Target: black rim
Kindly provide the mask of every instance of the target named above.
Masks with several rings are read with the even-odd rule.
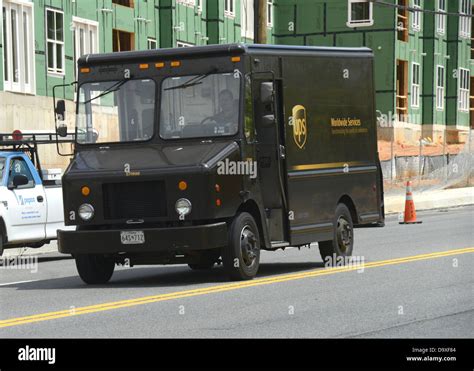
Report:
[[[347,253],[352,243],[352,228],[348,220],[344,216],[340,216],[337,222],[337,242],[339,248],[342,253]]]
[[[242,229],[240,235],[240,246],[242,254],[242,259],[244,263],[247,267],[251,267],[255,263],[257,256],[258,247],[258,243],[255,234],[249,225],[245,225]]]

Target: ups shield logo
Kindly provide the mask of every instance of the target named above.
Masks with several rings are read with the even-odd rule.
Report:
[[[293,134],[294,140],[297,146],[301,149],[303,148],[306,142],[307,138],[307,129],[306,110],[304,106],[300,105],[297,105],[292,108]]]

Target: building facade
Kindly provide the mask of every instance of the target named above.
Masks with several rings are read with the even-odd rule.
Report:
[[[343,46],[365,46],[374,50],[377,112],[379,119],[379,136],[383,139],[390,139],[393,134],[396,140],[407,142],[416,142],[422,137],[429,137],[436,141],[444,140],[444,134],[451,143],[465,139],[469,125],[474,125],[471,119],[474,106],[472,77],[474,72],[471,47],[472,23],[471,18],[459,15],[472,15],[472,0],[385,0],[383,4],[358,0],[278,0],[275,5],[274,43],[281,44]]]
[[[68,84],[76,79],[76,60],[83,54],[240,42],[253,42],[255,35],[255,7],[258,1],[265,1],[267,8],[267,42],[279,44],[334,46],[368,46],[375,52],[376,95],[381,138],[388,139],[394,133],[398,141],[417,141],[421,136],[441,140],[447,135],[449,141],[462,140],[468,127],[472,124],[474,96],[472,33],[473,23],[470,18],[461,15],[472,15],[472,0],[385,0],[383,4],[357,0],[0,0],[2,12],[0,32],[0,131],[10,132],[15,129],[51,131],[53,127],[52,87],[59,84]],[[57,90],[58,96],[67,100],[68,112],[74,112],[75,86],[70,85]],[[70,114],[67,119],[71,124],[74,118]],[[46,162],[55,162],[53,155]],[[408,10],[396,6],[410,6]]]

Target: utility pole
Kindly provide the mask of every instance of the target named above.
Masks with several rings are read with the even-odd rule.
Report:
[[[267,44],[267,0],[254,0],[255,18],[255,43],[262,44]]]

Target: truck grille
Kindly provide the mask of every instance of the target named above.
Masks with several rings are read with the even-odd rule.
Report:
[[[148,181],[146,182],[115,183],[103,184],[104,215],[105,219],[138,219],[154,217],[161,217],[166,216],[166,203],[165,186],[163,181]]]

